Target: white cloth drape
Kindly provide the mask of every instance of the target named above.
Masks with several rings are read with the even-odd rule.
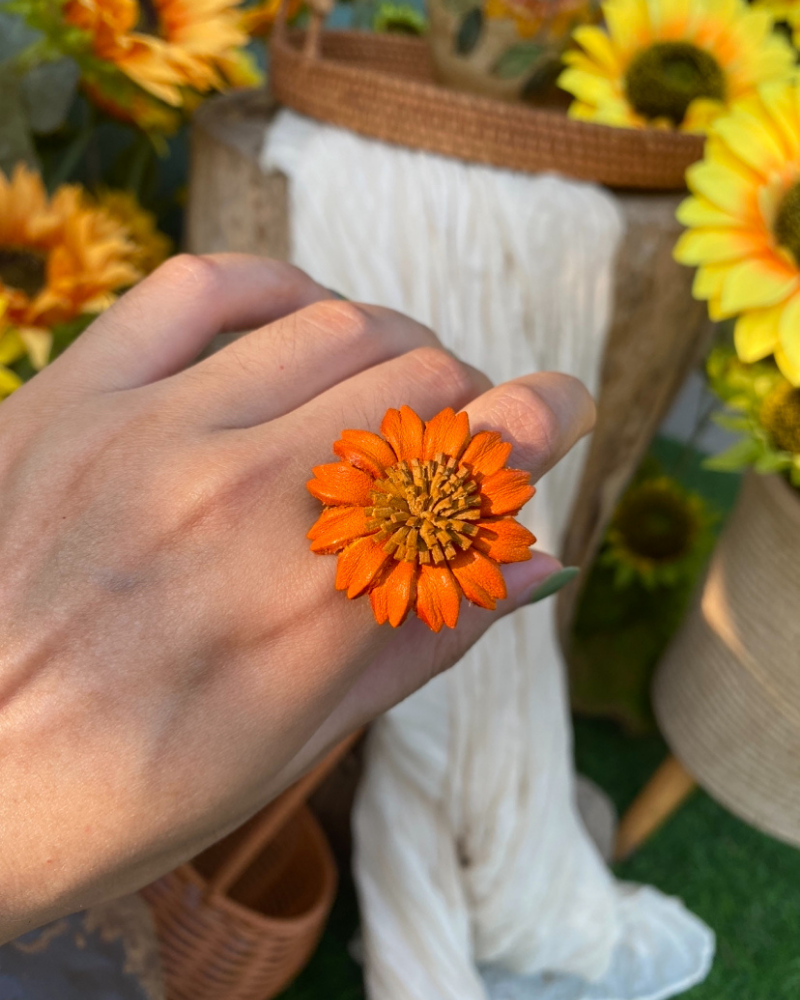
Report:
[[[608,872],[576,812],[565,679],[550,600],[502,620],[452,669],[384,717],[373,728],[355,816],[355,872],[361,900],[367,987],[372,1000],[657,1000],[678,993],[706,976],[713,951],[713,934],[678,903],[652,890],[619,885]],[[268,132],[263,163],[289,175],[293,260],[322,283],[352,298],[397,308],[434,328],[449,348],[499,382],[529,371],[555,369],[576,375],[595,391],[611,306],[614,255],[624,226],[613,198],[594,186],[485,168],[389,146],[282,112]],[[559,552],[585,453],[585,442],[545,477],[523,517],[545,550]]]

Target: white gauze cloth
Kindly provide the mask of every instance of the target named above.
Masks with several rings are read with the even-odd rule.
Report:
[[[355,812],[355,873],[361,901],[367,990],[372,1000],[660,1000],[686,989],[706,976],[713,952],[713,934],[678,902],[654,891],[615,883],[580,820],[576,807],[566,689],[551,600],[518,612],[495,625],[458,665],[375,723]],[[596,391],[611,305],[614,259],[624,224],[613,198],[594,186],[486,168],[379,143],[283,111],[269,128],[262,163],[289,175],[292,260],[323,284],[357,300],[393,307],[434,328],[447,346],[498,383],[536,369],[568,371]],[[585,442],[547,474],[521,518],[547,551],[559,552],[585,456]]]

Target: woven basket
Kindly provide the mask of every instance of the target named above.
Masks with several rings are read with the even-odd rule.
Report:
[[[321,32],[319,15],[314,15],[308,32],[287,32],[280,16],[272,36],[270,81],[277,101],[309,117],[388,142],[483,164],[529,172],[551,171],[621,189],[684,190],[686,168],[703,155],[703,137],[651,129],[619,129],[568,119],[563,112],[461,93],[436,85],[428,43],[423,39],[364,32]]]
[[[335,896],[337,874],[332,854],[319,824],[303,803],[352,745],[358,733],[336,748],[318,767],[244,825],[193,860],[141,890],[152,909],[159,940],[167,1000],[268,1000],[278,994],[304,967],[319,941]]]
[[[739,502],[714,555],[706,581],[695,605],[657,672],[654,688],[654,705],[658,721],[673,753],[705,790],[742,819],[774,836],[800,847],[800,497],[778,476],[747,476]]]

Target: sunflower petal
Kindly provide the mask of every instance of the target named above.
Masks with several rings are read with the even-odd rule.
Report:
[[[311,551],[320,554],[331,554],[339,551],[356,538],[370,534],[367,524],[366,508],[359,507],[337,507],[325,510],[308,532],[307,537],[312,540]]]
[[[739,260],[755,255],[764,250],[765,244],[764,237],[746,230],[731,228],[704,228],[685,231],[678,240],[673,253],[675,260],[682,264],[691,266],[708,263],[720,263]]]
[[[384,564],[379,580],[370,590],[369,595],[372,608],[378,625],[388,621],[394,627],[398,627],[405,620],[414,600],[415,590],[416,564],[404,561],[392,560],[390,564]]]
[[[467,445],[470,436],[468,415],[464,412],[455,413],[453,409],[448,407],[439,413],[425,424],[422,452],[422,461],[432,459],[439,453],[449,457],[459,458]]]
[[[472,475],[479,481],[485,476],[490,475],[500,470],[505,464],[511,454],[512,444],[503,441],[499,433],[492,431],[481,431],[476,434],[469,443],[460,460],[461,466],[468,466]]]
[[[333,452],[346,462],[376,478],[382,478],[387,468],[395,464],[397,459],[393,450],[385,440],[377,435],[368,431],[350,430],[344,430],[340,440],[336,441],[333,447]]]
[[[371,476],[353,467],[346,462],[327,463],[313,468],[314,478],[306,483],[307,489],[312,495],[326,504],[331,505],[365,506],[369,505],[369,494],[374,482]]]
[[[408,461],[421,458],[424,426],[421,419],[409,406],[403,406],[400,410],[392,409],[388,410],[382,421],[380,429],[382,434],[390,444],[398,459]]]
[[[368,536],[360,538],[348,545],[340,555],[338,559],[335,585],[337,590],[346,590],[348,598],[352,599],[360,595],[370,584],[389,556],[373,538]]]
[[[780,346],[788,364],[794,370],[800,371],[800,294],[795,294],[783,308],[779,326],[780,340]]]
[[[734,217],[720,209],[703,197],[692,196],[684,200],[678,207],[675,218],[686,227],[714,227],[736,225],[736,221]]]
[[[737,320],[734,332],[735,347],[738,357],[745,363],[754,363],[772,354],[779,343],[779,326],[783,305],[753,310],[744,314]]]
[[[536,540],[535,536],[526,528],[511,518],[504,518],[499,520],[477,521],[479,532],[474,541],[474,547],[497,563],[511,563],[529,560],[531,556],[530,547]]]
[[[499,517],[505,515],[515,515],[521,508],[535,493],[535,488],[530,485],[530,475],[522,470],[510,469],[501,469],[482,480],[480,487],[482,517]]]
[[[782,347],[778,346],[775,351],[775,360],[781,372],[789,381],[793,386],[800,387],[800,366],[793,364],[786,354]]]
[[[456,626],[459,614],[461,593],[452,573],[447,566],[437,566],[421,565],[417,580],[416,611],[418,617],[435,632],[439,632],[444,624],[453,629]]]
[[[743,261],[732,266],[726,278],[722,289],[721,306],[724,315],[732,316],[745,310],[773,305],[783,301],[800,285],[800,273],[774,256],[762,256]]]
[[[507,595],[504,579],[497,563],[474,549],[464,552],[460,552],[449,565],[465,596],[472,603],[491,610],[495,608],[497,599],[504,599]]]

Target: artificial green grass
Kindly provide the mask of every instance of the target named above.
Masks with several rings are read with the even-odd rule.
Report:
[[[678,896],[717,933],[717,955],[707,981],[683,995],[689,1000],[800,1000],[800,851],[771,839],[739,821],[700,790],[629,860],[615,869],[622,879],[652,884],[668,894]],[[575,753],[577,769],[606,790],[621,813],[628,806],[668,752],[659,735],[628,736],[613,722],[580,718],[575,720]],[[282,996],[282,1000],[361,1000],[365,996],[359,967],[348,954],[348,944],[357,928],[358,914],[352,883],[345,872],[337,903],[317,954],[299,979]],[[736,477],[703,470],[701,457],[689,448],[664,440],[655,442],[653,452],[668,473],[679,479],[686,488],[700,492],[723,515],[733,507],[738,485]],[[646,622],[628,638],[616,639],[624,664],[627,650],[633,649],[639,675],[616,678],[617,695],[642,697],[642,665],[652,662],[654,636],[649,636],[650,646],[639,645],[649,626]],[[674,607],[663,606],[654,641],[662,647],[674,625]],[[657,602],[647,614],[659,615]]]

